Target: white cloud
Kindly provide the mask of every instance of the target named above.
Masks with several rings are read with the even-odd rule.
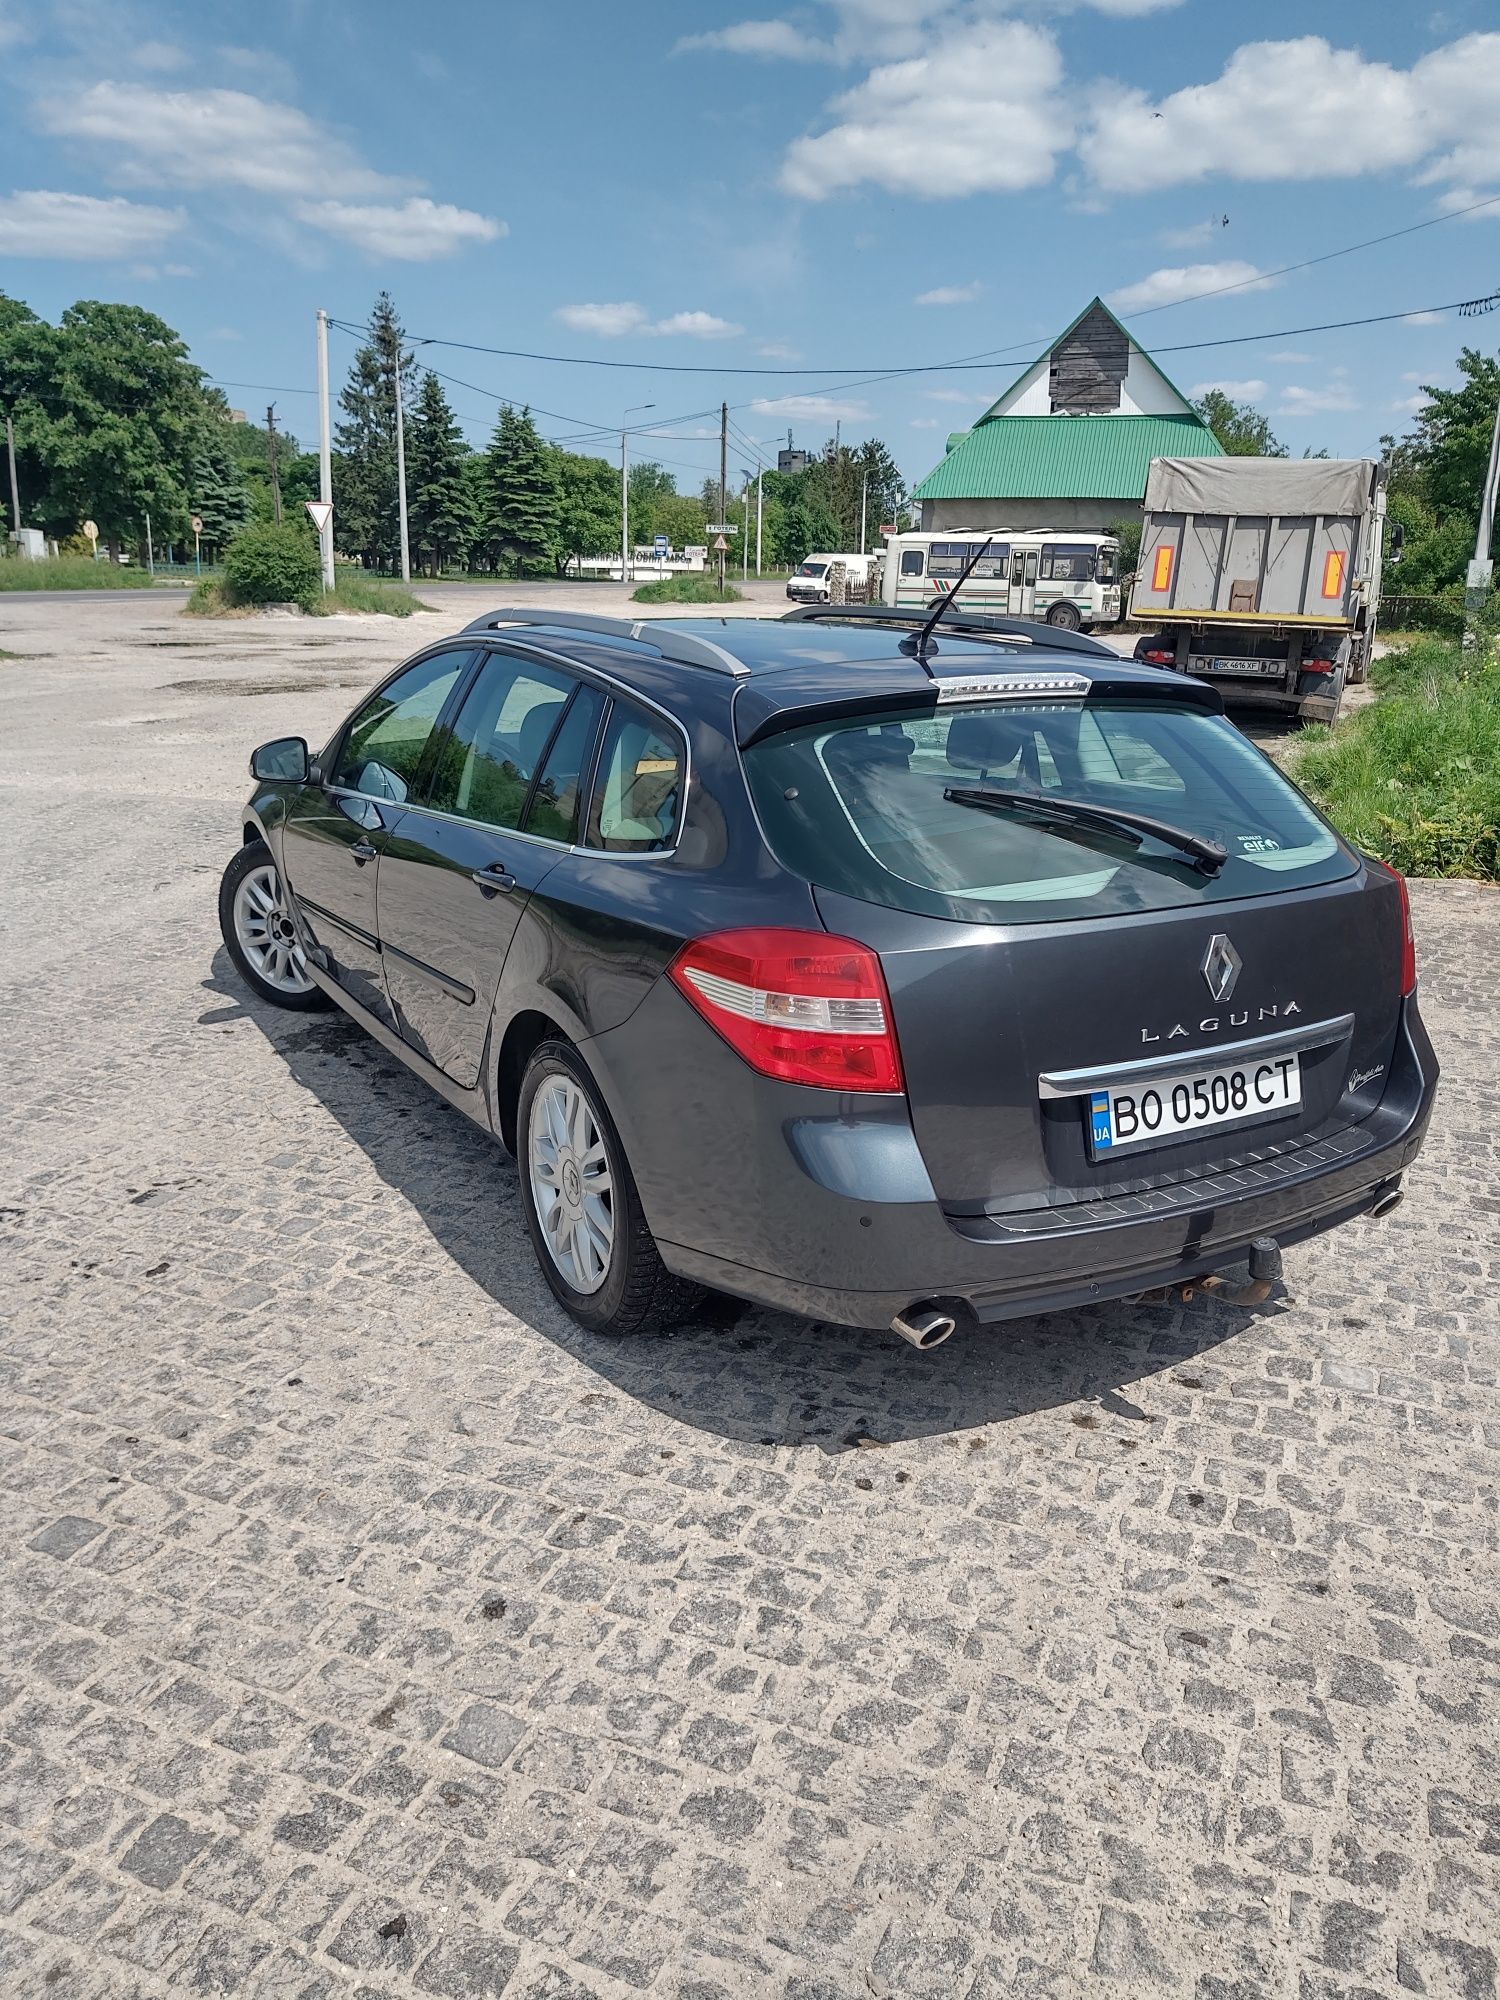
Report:
[[[397,204],[361,204],[329,199],[297,203],[295,213],[300,221],[348,241],[370,257],[422,262],[444,257],[470,245],[495,241],[508,233],[506,223],[462,208],[413,196]]]
[[[764,58],[825,61],[834,59],[835,52],[830,44],[807,35],[790,23],[779,19],[743,21],[723,28],[682,37],[674,46],[673,53],[715,50]]]
[[[1267,382],[1256,378],[1233,380],[1212,380],[1195,384],[1190,391],[1191,398],[1196,401],[1213,391],[1217,391],[1235,401],[1256,402],[1267,393]]]
[[[1287,365],[1306,365],[1311,363],[1314,357],[1306,352],[1294,350],[1280,350],[1272,353],[1268,358],[1272,363]]]
[[[1352,411],[1359,407],[1351,389],[1344,383],[1333,383],[1322,388],[1309,388],[1301,386],[1287,386],[1279,392],[1282,399],[1275,411],[1275,415],[1292,417],[1308,414]]]
[[[1443,312],[1427,310],[1415,312],[1403,316],[1401,323],[1419,326],[1439,325],[1444,323],[1446,316]]]
[[[1241,259],[1222,262],[1160,268],[1139,281],[1109,294],[1108,302],[1113,309],[1122,314],[1175,303],[1204,294],[1264,290],[1280,281],[1263,273],[1254,265]]]
[[[1484,193],[1468,186],[1454,186],[1438,196],[1437,205],[1440,212],[1449,215],[1463,215],[1465,220],[1477,223],[1500,218],[1500,193]]]
[[[1167,247],[1182,250],[1203,247],[1217,239],[1224,225],[1220,219],[1215,218],[1186,226],[1162,231],[1160,239]]]
[[[923,390],[919,392],[925,399],[944,403],[964,405],[977,404],[987,405],[995,400],[995,393],[991,390],[975,390],[948,388]]]
[[[17,45],[30,38],[31,31],[4,0],[0,0],[0,50]]]
[[[979,280],[960,285],[940,286],[916,295],[913,303],[919,306],[936,307],[959,305],[974,302],[981,296],[985,288]]]
[[[304,198],[313,190],[330,199],[401,193],[411,184],[373,171],[347,143],[331,134],[297,108],[229,89],[170,91],[143,84],[104,81],[83,90],[44,98],[37,109],[43,127],[54,135],[92,141],[105,150],[116,173],[138,184],[236,186],[273,195]]]
[[[824,422],[857,422],[867,419],[871,414],[869,407],[861,402],[814,395],[792,395],[771,399],[757,399],[751,402],[751,410],[756,415],[782,417],[793,421]]]
[[[134,203],[118,197],[107,199],[62,192],[37,190],[14,193],[0,200],[0,255],[56,259],[100,259],[133,258],[159,249],[184,223],[183,211]]]
[[[909,427],[924,430],[935,430],[942,427],[936,418],[919,417],[909,420]]]
[[[1426,406],[1427,399],[1418,393],[1408,397],[1397,400],[1390,405],[1392,412],[1414,416]]]
[[[1015,190],[1042,185],[1052,178],[1055,156],[1072,141],[1072,121],[1062,89],[1063,65],[1054,37],[1043,29],[1015,21],[973,26],[961,21],[917,57],[878,66],[859,85],[832,100],[829,129],[794,140],[783,161],[780,184],[790,194],[814,201],[869,182],[895,193],[932,197]]]
[[[745,330],[737,324],[702,310],[678,311],[659,320],[652,320],[644,307],[634,300],[608,303],[581,303],[558,308],[554,317],[571,329],[603,338],[617,338],[630,335],[681,336],[703,339],[735,338]]]
[[[175,44],[159,40],[148,40],[134,47],[129,54],[133,67],[146,71],[163,74],[180,70],[188,64],[189,56]]]
[[[760,358],[794,361],[800,359],[800,351],[789,345],[781,342],[769,341],[757,345],[755,352]]]
[[[1500,34],[1473,34],[1423,57],[1407,71],[1331,45],[1320,36],[1245,44],[1235,51],[1218,78],[1154,100],[1142,89],[1101,86],[1093,95],[1091,123],[1078,148],[1084,163],[1103,187],[1135,193],[1223,175],[1240,181],[1325,179],[1424,166],[1421,178],[1482,182],[1500,173]]]

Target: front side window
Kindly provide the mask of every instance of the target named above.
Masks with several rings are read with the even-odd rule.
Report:
[[[529,790],[576,683],[568,674],[506,653],[490,653],[438,751],[427,803],[434,809],[501,829],[519,829]]]
[[[1099,583],[1105,585],[1114,583],[1118,576],[1118,547],[1112,544],[1100,546],[1097,553],[1096,576]]]
[[[797,575],[812,578],[821,578],[826,572],[828,566],[822,563],[804,562],[797,571]]]
[[[920,577],[923,573],[924,564],[923,551],[919,548],[905,550],[901,553],[900,574],[905,577]]]
[[[886,907],[975,923],[1064,921],[1260,895],[1342,877],[1356,864],[1293,786],[1224,719],[1170,705],[1108,701],[955,705],[921,718],[908,714],[817,723],[756,744],[744,756],[755,800],[774,851],[788,868],[817,884]],[[1178,849],[1157,838],[1045,818],[1047,799],[1138,814],[1224,845],[1229,857],[1216,876],[1198,872]]]
[[[1095,561],[1095,550],[1089,545],[1048,544],[1042,548],[1040,573],[1041,579],[1083,584],[1093,580]]]
[[[472,656],[472,649],[442,653],[417,662],[396,677],[360,710],[346,730],[333,775],[333,784],[395,803],[406,803],[441,710]]]
[[[670,848],[675,836],[682,800],[682,746],[674,733],[645,712],[619,701],[614,704],[600,754],[586,845],[617,853],[651,853]]]

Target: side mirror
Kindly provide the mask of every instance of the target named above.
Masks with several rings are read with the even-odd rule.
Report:
[[[307,742],[298,736],[271,741],[258,747],[252,754],[250,762],[251,776],[261,781],[306,782],[309,777],[309,757]]]
[[[1400,561],[1406,536],[1405,523],[1398,521],[1392,524],[1389,537],[1389,559],[1393,564]]]

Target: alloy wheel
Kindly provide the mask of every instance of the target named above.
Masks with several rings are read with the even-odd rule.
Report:
[[[555,1073],[544,1080],[532,1100],[528,1123],[528,1172],[533,1200],[549,1256],[569,1286],[583,1295],[598,1292],[609,1274],[615,1243],[614,1184],[604,1140],[586,1095],[569,1076]]]
[[[249,870],[236,889],[233,907],[234,933],[249,965],[267,985],[287,995],[303,995],[314,991],[278,871],[269,861]]]

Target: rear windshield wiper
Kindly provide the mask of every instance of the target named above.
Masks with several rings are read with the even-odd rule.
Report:
[[[1098,827],[1138,847],[1146,835],[1187,855],[1199,871],[1209,875],[1217,874],[1229,857],[1227,849],[1211,839],[1148,816],[1119,808],[1106,808],[1079,801],[1027,792],[1006,792],[984,787],[947,787],[944,792],[945,799],[961,805],[978,807],[1044,822],[1048,820],[1077,827]]]

